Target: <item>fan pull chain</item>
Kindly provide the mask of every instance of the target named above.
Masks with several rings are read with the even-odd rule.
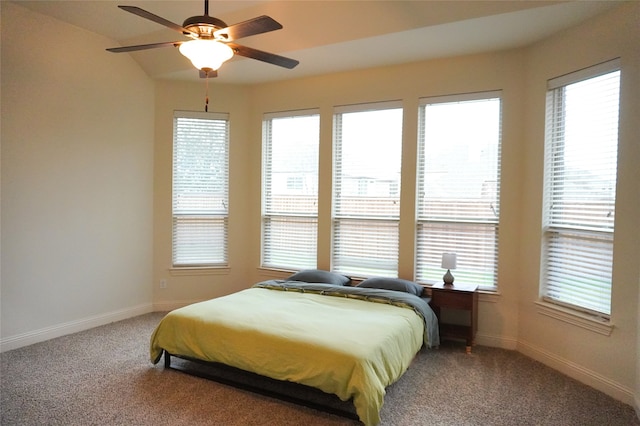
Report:
[[[206,81],[206,87],[205,104],[205,112],[208,112],[209,98],[209,82],[208,71],[205,79]]]

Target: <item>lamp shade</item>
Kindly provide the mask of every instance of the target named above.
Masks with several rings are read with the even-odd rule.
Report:
[[[456,269],[457,261],[457,257],[456,253],[443,253],[442,258],[442,262],[441,267],[444,269]]]
[[[232,58],[234,54],[233,50],[227,45],[216,40],[196,39],[181,44],[179,48],[181,54],[188,58],[197,69],[202,70],[216,70],[226,61]]]

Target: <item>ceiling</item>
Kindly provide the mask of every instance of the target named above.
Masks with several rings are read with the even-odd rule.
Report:
[[[618,1],[479,1],[475,0],[421,1],[338,1],[290,0],[224,1],[210,0],[209,14],[231,25],[262,15],[268,15],[283,25],[283,29],[238,40],[239,44],[289,57],[301,61],[297,67],[290,70],[250,59],[235,57],[220,68],[216,82],[231,84],[250,84],[431,59],[521,47],[578,24],[617,5]],[[122,10],[116,6],[120,4],[137,6],[180,25],[186,18],[204,13],[204,0],[159,1],[113,0],[86,1],[82,0],[52,1],[19,0],[15,2],[33,11],[47,15],[109,38],[109,47],[183,40],[189,40],[177,32]],[[189,61],[172,46],[130,53],[104,53],[108,55],[131,55],[152,79],[198,80],[198,74]]]

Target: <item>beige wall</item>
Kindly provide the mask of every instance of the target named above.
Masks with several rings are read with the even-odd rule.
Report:
[[[517,268],[518,240],[507,236],[517,234],[520,214],[519,168],[522,133],[522,90],[523,58],[521,52],[507,52],[449,59],[325,76],[316,78],[257,86],[252,89],[251,138],[259,147],[262,113],[267,112],[316,107],[321,109],[321,141],[319,203],[319,241],[318,266],[330,269],[330,229],[332,120],[333,106],[377,101],[402,100],[404,107],[403,164],[400,235],[400,260],[399,274],[401,278],[414,279],[414,246],[416,175],[418,101],[423,97],[501,89],[504,102],[503,133],[503,156],[500,245],[499,283],[517,282]],[[516,287],[511,285],[500,285],[500,296],[483,296],[480,317],[481,340],[485,343],[514,348],[517,335],[516,310]],[[252,245],[254,266],[258,266],[260,218],[256,213],[251,219],[253,241]],[[259,176],[256,176],[251,195],[258,213],[260,195]],[[252,159],[253,168],[260,169],[260,150],[255,148]],[[269,275],[257,274],[254,279],[263,279]]]
[[[214,86],[214,111],[231,112],[231,164],[230,173],[231,191],[230,270],[208,275],[195,272],[189,275],[170,270],[171,214],[170,208],[172,115],[174,109],[203,110],[204,84],[174,83],[164,82],[157,85],[156,111],[155,192],[155,233],[154,302],[158,308],[178,306],[187,302],[221,295],[250,285],[259,280],[285,275],[259,269],[260,245],[260,206],[261,126],[263,113],[308,108],[320,108],[321,118],[319,267],[330,269],[331,142],[333,105],[402,99],[405,109],[402,198],[400,276],[413,279],[413,245],[415,179],[418,97],[502,89],[505,109],[503,130],[502,213],[500,251],[500,282],[517,282],[517,268],[518,239],[507,236],[517,234],[519,226],[520,202],[519,177],[522,130],[523,56],[518,51],[437,61],[242,88]],[[503,285],[498,296],[483,296],[481,311],[482,342],[514,349],[517,336],[517,286]],[[159,289],[159,279],[168,279],[168,289]]]
[[[423,97],[500,89],[503,96],[503,135],[498,295],[481,295],[478,343],[521,350],[531,356],[631,404],[634,398],[638,323],[638,258],[640,203],[638,199],[638,168],[633,166],[640,157],[637,141],[638,130],[632,118],[638,110],[638,98],[631,95],[631,90],[638,91],[638,4],[630,3],[566,33],[559,34],[528,49],[430,61],[238,88],[220,88],[215,110],[232,112],[232,125],[242,127],[242,138],[231,137],[232,150],[244,152],[231,160],[232,197],[243,207],[231,205],[235,212],[231,217],[239,227],[231,233],[232,267],[228,274],[192,277],[172,276],[169,290],[158,290],[157,280],[168,273],[170,230],[169,190],[170,178],[170,111],[190,96],[195,110],[201,110],[204,85],[158,84],[157,121],[156,174],[156,232],[155,301],[163,305],[231,292],[260,280],[287,275],[259,269],[260,233],[260,188],[261,124],[263,113],[319,107],[321,117],[318,267],[330,269],[331,136],[333,107],[339,105],[401,99],[405,108],[399,276],[413,279],[416,145],[418,98]],[[539,284],[544,100],[547,79],[591,65],[622,55],[623,81],[617,221],[613,305],[613,332],[606,336],[539,313],[537,306]],[[241,124],[234,108],[242,109],[246,113]],[[244,108],[236,103],[240,97],[247,103]]]
[[[249,189],[252,184],[255,171],[249,160],[252,145],[247,130],[249,101],[246,88],[238,86],[209,85],[209,111],[230,113],[230,141],[229,249],[229,268],[220,270],[192,269],[172,270],[171,245],[171,207],[173,116],[174,110],[204,111],[206,89],[204,81],[200,84],[162,81],[156,84],[155,118],[156,143],[154,153],[154,258],[153,291],[155,310],[169,310],[186,304],[227,294],[246,287],[251,280],[248,269],[252,264],[247,260],[250,246],[255,238],[249,234],[248,221],[256,207],[249,203]],[[166,288],[160,288],[160,280],[166,280]],[[259,203],[257,209],[259,215]]]
[[[521,230],[518,236],[521,240],[519,308],[519,350],[559,369],[596,387],[606,386],[608,392],[631,403],[635,382],[635,371],[637,362],[636,341],[638,333],[638,279],[640,272],[637,260],[640,252],[640,192],[638,188],[640,176],[637,164],[640,154],[638,115],[640,99],[638,95],[640,38],[639,3],[630,3],[575,29],[558,35],[533,47],[527,52],[525,144],[523,175],[523,217]],[[537,303],[540,272],[540,237],[544,126],[543,128],[546,80],[620,56],[622,67],[620,128],[612,303],[612,322],[614,327],[610,335],[604,335],[544,314]]]
[[[2,88],[1,249],[1,333],[3,350],[145,312],[151,311],[152,233],[153,84],[128,55],[116,56],[104,51],[113,41],[3,1],[1,30],[2,50],[1,84]]]
[[[640,188],[640,149],[637,119],[640,114],[639,3],[633,1],[592,21],[526,49],[432,61],[253,86],[210,85],[211,110],[231,114],[230,215],[230,268],[214,273],[171,271],[171,154],[173,109],[203,111],[205,83],[155,82],[155,87],[127,55],[108,55],[103,50],[114,42],[2,1],[2,117],[1,328],[3,349],[36,339],[152,309],[163,310],[236,291],[259,280],[285,274],[259,270],[261,117],[266,112],[318,107],[321,112],[319,267],[330,268],[331,140],[333,107],[337,105],[401,99],[405,109],[403,162],[400,277],[413,277],[413,236],[418,98],[422,97],[500,89],[503,94],[503,153],[498,294],[481,296],[478,343],[519,350],[629,403],[640,400],[639,330]],[[540,250],[542,149],[545,82],[550,78],[621,55],[623,75],[613,303],[613,330],[609,337],[540,313],[537,306]],[[167,289],[159,289],[159,280],[167,279]],[[41,28],[39,32],[22,32],[22,28]]]

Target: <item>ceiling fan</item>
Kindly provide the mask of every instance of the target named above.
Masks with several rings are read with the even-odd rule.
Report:
[[[116,53],[129,52],[170,46],[179,47],[181,53],[188,58],[200,72],[200,77],[216,77],[218,68],[226,61],[230,59],[236,54],[286,68],[291,69],[298,65],[299,61],[234,43],[238,39],[275,30],[281,29],[282,25],[270,17],[264,15],[229,26],[221,20],[209,15],[209,0],[204,0],[204,15],[188,17],[181,26],[136,6],[117,6],[124,10],[167,27],[192,39],[187,41],[177,41],[118,47],[105,50]]]

